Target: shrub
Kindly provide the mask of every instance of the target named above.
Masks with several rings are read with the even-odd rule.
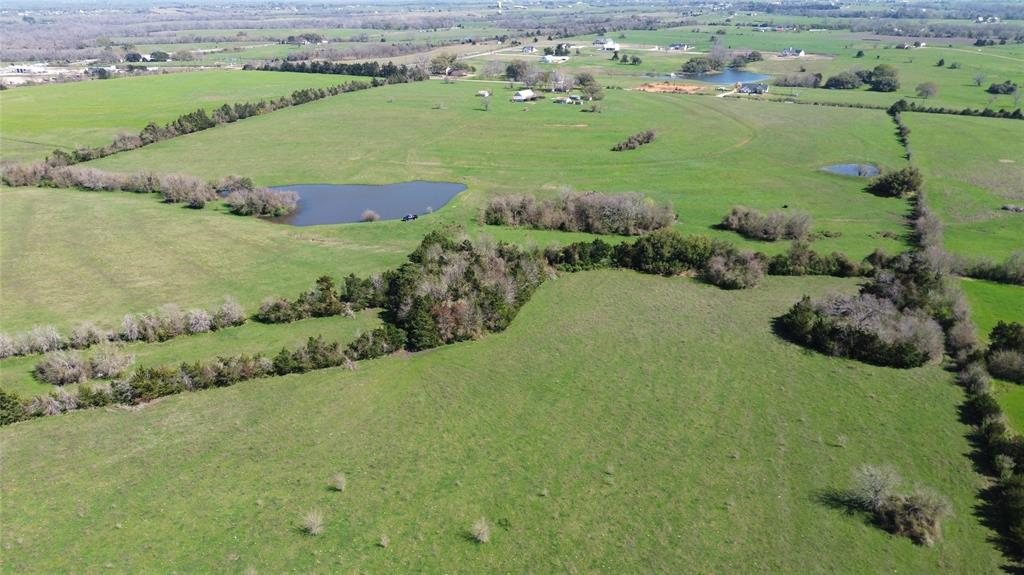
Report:
[[[990,351],[1008,350],[1013,351],[1024,352],[1024,325],[1018,322],[1007,322],[1000,320],[992,330],[989,335],[990,345],[989,347]]]
[[[724,289],[742,289],[755,287],[763,277],[763,267],[761,262],[754,253],[747,251],[741,251],[722,255],[717,255],[712,257],[703,271],[702,278],[706,281]]]
[[[474,541],[481,544],[488,543],[490,540],[490,526],[485,518],[480,518],[474,522],[470,530],[470,534]]]
[[[35,326],[27,332],[20,335],[17,345],[19,351],[21,355],[33,353],[44,353],[56,350],[62,349],[66,346],[66,342],[54,326]]]
[[[134,362],[134,356],[124,351],[122,348],[115,345],[106,345],[101,347],[93,353],[89,360],[89,371],[93,377],[102,378],[109,378],[118,377],[128,370]]]
[[[304,533],[311,536],[317,536],[323,533],[324,527],[324,515],[320,510],[314,509],[309,511],[303,516],[301,528]]]
[[[633,193],[615,194],[564,192],[555,200],[540,200],[528,195],[507,195],[493,198],[484,211],[484,221],[490,225],[529,226],[534,228],[602,234],[637,235],[671,225],[676,219],[669,205],[657,205],[640,194]]]
[[[733,249],[728,244],[702,236],[683,236],[674,229],[662,229],[643,236],[632,243],[622,243],[614,248],[613,258],[617,265],[646,273],[665,275],[675,275],[687,270],[702,269],[713,256]]]
[[[1002,349],[991,353],[988,357],[988,368],[991,373],[998,378],[1017,383],[1024,384],[1024,353],[1018,351]]]
[[[340,492],[344,492],[347,487],[347,478],[345,473],[338,473],[333,477],[332,482],[332,487],[335,491]]]
[[[298,193],[286,191],[276,191],[264,188],[239,188],[229,193],[225,200],[231,212],[237,215],[271,217],[280,217],[295,212],[299,198]]]
[[[910,166],[896,171],[890,172],[877,177],[871,183],[868,188],[870,192],[880,196],[901,198],[916,195],[920,190],[924,180],[920,172],[916,167]]]
[[[781,239],[798,239],[806,236],[810,230],[811,220],[808,214],[801,212],[788,213],[780,211],[774,211],[764,215],[757,210],[736,205],[720,224],[722,228],[738,232],[745,237],[769,241],[775,241]]]
[[[930,490],[918,489],[910,494],[890,497],[882,506],[877,513],[880,522],[894,533],[908,537],[916,543],[923,545],[931,545],[941,537],[941,520],[951,513],[951,505],[947,499]]]
[[[196,205],[217,199],[215,191],[209,183],[199,178],[181,174],[168,174],[160,177],[160,191],[166,203],[189,203]]]
[[[200,309],[194,309],[187,312],[185,316],[185,331],[190,334],[206,333],[213,329],[213,322],[211,316],[206,310]]]
[[[217,330],[244,324],[246,320],[243,308],[232,298],[226,298],[224,303],[219,306],[215,311],[212,318],[212,325],[213,329]]]
[[[0,389],[0,425],[8,425],[25,419],[28,415],[25,407],[21,400],[14,394],[3,389]]]
[[[14,340],[10,336],[5,333],[0,333],[0,359],[4,359],[12,356],[17,355],[18,350]]]
[[[805,240],[795,240],[785,254],[777,254],[768,260],[768,273],[772,275],[785,275],[789,276],[808,275],[827,275],[839,277],[853,277],[863,275],[868,271],[858,263],[851,260],[844,254],[837,252],[827,255],[822,255],[814,252]]]
[[[360,217],[360,222],[374,222],[380,220],[380,215],[376,211],[369,209],[365,209],[362,213]]]
[[[286,323],[296,320],[297,316],[292,304],[282,297],[274,297],[263,300],[255,316],[256,321],[265,323]]]
[[[69,343],[72,348],[79,349],[83,349],[109,340],[111,335],[108,331],[103,330],[90,322],[85,322],[73,329],[70,334]]]
[[[114,402],[114,398],[110,386],[104,385],[83,384],[78,387],[77,398],[78,407],[83,409],[107,406]]]
[[[34,367],[33,374],[40,381],[54,385],[64,385],[84,382],[89,378],[90,374],[88,365],[77,352],[55,351],[44,356]]]
[[[985,367],[979,361],[968,365],[957,374],[957,382],[968,390],[971,395],[980,395],[989,393],[991,389],[990,381]]]
[[[852,498],[864,509],[873,512],[879,512],[893,496],[900,483],[901,479],[895,469],[890,466],[865,465],[854,471],[854,486],[851,493]]]
[[[371,331],[360,334],[348,347],[346,352],[349,357],[356,360],[370,359],[383,356],[405,348],[407,338],[405,332],[390,324],[386,324]]]

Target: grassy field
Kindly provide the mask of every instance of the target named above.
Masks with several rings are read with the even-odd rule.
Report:
[[[709,229],[737,202],[761,208],[804,209],[816,217],[816,229],[842,232],[842,237],[820,240],[820,250],[839,249],[861,257],[878,245],[894,251],[901,242],[878,237],[879,233],[900,233],[905,204],[863,194],[864,181],[822,173],[821,166],[842,162],[872,162],[891,169],[904,164],[885,114],[868,110],[824,110],[760,103],[610,90],[599,114],[582,114],[577,107],[557,106],[543,101],[523,106],[506,101],[511,94],[502,84],[432,82],[386,87],[284,111],[207,133],[192,135],[93,163],[99,168],[130,171],[143,165],[165,171],[185,170],[209,177],[241,172],[267,185],[313,182],[383,183],[413,179],[460,181],[471,187],[467,197],[449,217],[469,224],[486,198],[497,193],[553,193],[562,186],[605,191],[638,191],[675,205],[685,232],[722,233]],[[643,129],[656,129],[659,141],[640,150],[624,153],[609,152],[611,145]],[[497,91],[489,112],[482,111],[474,92],[488,86]],[[768,251],[785,249],[781,244],[750,244]],[[836,133],[824,133],[816,128],[827,121]]]
[[[124,313],[173,301],[183,306],[212,305],[229,293],[249,308],[270,294],[298,292],[320,274],[379,271],[400,262],[432,224],[457,223],[476,233],[479,208],[495,193],[530,192],[552,195],[562,186],[605,191],[638,191],[675,205],[683,232],[711,234],[766,253],[783,251],[789,242],[750,242],[733,233],[711,229],[733,205],[807,210],[815,219],[814,230],[840,232],[840,237],[819,239],[813,246],[820,251],[841,250],[858,259],[880,246],[890,253],[903,250],[905,202],[879,198],[863,192],[863,180],[825,174],[819,168],[829,163],[870,162],[892,168],[903,164],[887,116],[877,111],[820,109],[740,101],[611,91],[600,114],[581,114],[578,109],[541,102],[525,107],[505,102],[502,90],[486,113],[473,95],[479,83],[429,83],[387,87],[325,100],[119,154],[92,164],[104,169],[180,171],[213,178],[235,173],[247,175],[266,185],[309,182],[378,183],[417,179],[465,182],[470,188],[434,215],[411,224],[385,223],[292,228],[226,215],[222,209],[191,210],[160,204],[156,199],[123,193],[94,194],[59,190],[9,189],[0,191],[0,227],[6,246],[0,254],[5,295],[0,312],[6,330],[15,331],[43,321],[66,327],[79,320],[114,321]],[[549,244],[582,237],[488,227],[483,230],[501,239]],[[658,130],[658,141],[640,150],[616,154],[608,149],[631,133],[650,128]],[[843,138],[816,129],[827,121]],[[51,281],[69,274],[76,282]],[[159,259],[147,250],[159,245]]]
[[[1003,204],[1024,204],[1024,121],[909,113],[904,115],[904,121],[911,130],[910,139],[915,162],[925,174],[925,188],[929,206],[936,210],[945,223],[945,245],[950,252],[967,256],[1003,259],[1014,251],[1024,249],[1024,214],[1007,212],[1000,209]]]
[[[336,370],[252,382],[229,388],[171,397],[138,410],[110,409],[37,420],[0,430],[6,467],[19,473],[4,475],[3,571],[26,573],[63,571],[70,556],[81,571],[376,572],[679,572],[865,573],[996,572],[1001,560],[973,511],[983,479],[971,470],[966,427],[956,421],[961,392],[937,365],[908,371],[878,368],[808,352],[774,337],[769,322],[803,293],[853,289],[853,282],[824,278],[773,278],[756,290],[726,292],[682,278],[666,279],[625,272],[596,272],[567,276],[544,285],[506,333],[413,356],[364,362],[356,372]],[[828,503],[826,492],[847,487],[852,469],[867,462],[896,465],[908,483],[928,485],[950,497],[955,513],[943,526],[944,539],[931,548],[918,547]],[[298,531],[303,512],[322,509],[327,529],[317,538]],[[492,543],[481,546],[467,540],[467,529],[481,516],[492,525]],[[329,481],[339,471],[348,475],[347,492],[331,492]],[[387,549],[375,546],[382,534],[391,540]]]
[[[347,81],[348,77],[304,74],[252,72],[208,71],[26,87],[0,92],[0,158],[8,162],[42,158],[57,148],[71,149],[79,145],[88,146],[107,145],[118,132],[138,133],[148,122],[165,123],[199,107],[210,110],[223,104],[283,96],[297,89],[334,85]]]

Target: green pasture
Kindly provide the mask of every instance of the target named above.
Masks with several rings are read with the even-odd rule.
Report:
[[[279,97],[298,89],[336,85],[352,78],[340,76],[267,72],[207,71],[24,87],[0,92],[0,157],[5,161],[22,161],[43,158],[57,147],[68,150],[78,146],[96,146],[108,144],[119,132],[136,133],[150,122],[165,123],[199,107],[210,110],[223,104]]]
[[[505,333],[424,353],[363,362],[355,373],[338,369],[243,383],[233,387],[169,397],[139,409],[105,409],[47,418],[0,429],[6,467],[18,472],[4,475],[3,571],[39,574],[65,570],[98,571],[259,572],[587,572],[992,573],[1003,563],[974,511],[985,480],[971,469],[967,426],[957,422],[962,393],[938,365],[900,371],[827,357],[782,341],[771,332],[771,321],[803,294],[853,289],[856,282],[823,278],[770,278],[758,289],[729,292],[682,278],[670,279],[609,271],[567,275],[544,285]],[[830,499],[829,493],[849,487],[851,470],[866,463],[892,464],[910,485],[928,485],[950,498],[955,513],[943,523],[943,539],[930,549],[886,533]],[[301,516],[315,507],[325,516],[325,533],[314,538],[299,532]],[[470,542],[467,529],[481,516],[491,524],[491,543]],[[344,494],[329,489],[336,472],[348,475]]]
[[[954,253],[974,258],[1003,259],[1014,251],[1024,250],[1024,214],[1001,210],[1005,204],[1024,205],[1024,121],[1014,120],[906,113],[902,117],[911,131],[909,136],[915,162],[924,173],[927,202],[943,219],[945,226],[944,236],[947,249]]]

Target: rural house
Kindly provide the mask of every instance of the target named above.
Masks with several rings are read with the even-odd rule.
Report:
[[[780,54],[781,57],[801,57],[805,56],[804,50],[791,47],[784,49]]]

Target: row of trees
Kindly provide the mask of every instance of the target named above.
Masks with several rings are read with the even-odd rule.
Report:
[[[218,191],[227,194],[226,200],[233,213],[240,215],[267,216],[280,216],[293,212],[297,205],[298,195],[290,192],[278,192],[254,186],[250,179],[231,176],[218,182],[211,182],[186,174],[157,174],[150,172],[137,172],[133,174],[125,174],[75,166],[54,166],[48,163],[39,162],[30,164],[12,164],[3,166],[0,179],[4,184],[15,187],[28,186],[63,188],[74,188],[90,191],[124,191],[136,193],[159,193],[166,203],[180,203],[196,209],[202,209],[207,202],[216,200]]]
[[[329,74],[370,77],[376,80],[383,79],[384,83],[392,84],[426,80],[430,77],[426,71],[418,67],[410,67],[404,64],[399,65],[389,62],[383,65],[376,61],[358,62],[334,62],[322,60],[296,62],[284,61],[275,63],[268,62],[257,68],[264,71],[276,71],[306,73]]]
[[[806,237],[810,231],[811,219],[807,213],[797,211],[793,212],[773,211],[763,215],[760,211],[742,206],[736,206],[724,217],[719,226],[724,229],[735,231],[748,238],[769,241],[775,241],[781,239],[797,239]]]
[[[1010,119],[1024,119],[1024,111],[1020,108],[1011,111],[1005,109],[993,110],[989,108],[979,109],[964,108],[959,109],[918,105],[916,102],[911,102],[901,99],[893,104],[888,110],[890,115],[908,111],[913,112],[932,113],[971,116],[988,117]]]
[[[155,311],[135,314],[129,313],[122,318],[119,329],[104,329],[91,322],[84,322],[73,328],[66,338],[54,326],[37,326],[14,336],[0,333],[0,359],[16,356],[70,349],[84,349],[107,342],[162,341],[182,335],[208,332],[240,325],[246,322],[245,310],[233,299],[227,298],[223,304],[210,310],[195,309],[184,312],[172,304],[162,306]]]
[[[48,158],[47,163],[54,166],[64,166],[92,160],[145,146],[163,140],[212,128],[220,124],[231,123],[242,119],[275,111],[279,109],[303,104],[328,97],[372,87],[380,83],[350,82],[325,88],[312,88],[296,90],[291,95],[273,99],[223,105],[210,113],[201,108],[185,114],[162,126],[152,122],[146,125],[138,135],[118,134],[110,145],[99,147],[79,147],[70,153],[58,149],[54,150]]]
[[[490,225],[525,226],[544,229],[604,234],[637,235],[671,225],[677,219],[669,204],[658,204],[638,193],[606,194],[595,192],[579,192],[563,191],[556,199],[538,199],[531,195],[507,195],[494,197],[483,211],[483,221]]]

